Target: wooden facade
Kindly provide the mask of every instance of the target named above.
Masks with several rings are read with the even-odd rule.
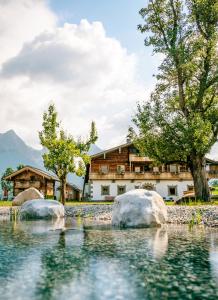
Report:
[[[66,200],[73,200],[80,201],[81,197],[81,190],[77,187],[74,185],[68,183],[66,187]]]
[[[144,179],[159,180],[163,179],[168,180],[191,180],[192,178],[189,168],[184,163],[178,164],[168,164],[156,165],[152,160],[147,157],[143,157],[139,155],[139,151],[131,144],[127,144],[92,156],[91,163],[89,167],[89,179],[97,180],[104,179],[116,180],[123,179]],[[208,159],[207,158],[206,164],[207,178],[210,179],[218,176],[218,162]]]
[[[17,171],[6,177],[5,178],[5,179],[13,182],[13,195],[14,197],[20,193],[21,192],[31,187],[33,187],[37,189],[43,194],[46,199],[47,195],[49,197],[54,197],[55,195],[55,182],[58,181],[58,178],[42,170],[29,166],[25,166],[25,167]]]
[[[207,175],[208,179],[217,178],[218,178],[218,162],[210,159],[207,159],[207,168],[206,166],[207,171]]]
[[[93,200],[104,200],[113,199],[118,195],[127,191],[138,188],[143,188],[156,190],[164,199],[176,200],[182,197],[184,193],[194,189],[194,182],[190,171],[187,165],[183,163],[162,164],[158,165],[148,157],[144,156],[140,156],[139,152],[131,142],[111,149],[92,155],[90,164],[87,169],[86,184],[86,198]],[[208,180],[212,178],[218,178],[218,162],[208,159],[207,158],[205,166]]]
[[[92,156],[91,163],[89,169],[89,179],[99,180],[102,179],[109,179],[113,180],[120,179],[137,179],[144,179],[159,180],[164,179],[168,180],[172,179],[173,180],[177,179],[190,180],[192,179],[190,172],[188,168],[185,164],[169,164],[155,165],[153,161],[147,157],[141,157],[137,149],[131,144],[126,145],[122,146]]]

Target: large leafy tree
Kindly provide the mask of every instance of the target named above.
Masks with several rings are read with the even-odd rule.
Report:
[[[187,163],[190,168],[193,177],[196,195],[198,199],[208,200],[210,196],[205,169],[205,156],[217,140],[218,132],[218,57],[217,52],[218,30],[218,0],[150,0],[147,7],[141,9],[140,14],[144,20],[143,24],[139,26],[139,30],[146,35],[145,46],[153,46],[153,52],[161,57],[162,61],[157,77],[157,84],[150,101],[138,106],[138,110],[134,120],[139,130],[135,142],[139,149],[157,161],[163,163],[179,162]]]
[[[1,178],[1,187],[4,193],[4,195],[6,198],[11,191],[12,193],[13,187],[13,183],[10,181],[5,180],[4,178],[13,173],[15,171],[10,167],[8,167],[4,172]]]
[[[42,145],[47,151],[43,155],[44,164],[47,169],[55,173],[59,179],[61,184],[61,200],[64,205],[65,201],[66,183],[68,173],[74,173],[79,176],[85,175],[86,170],[86,165],[89,161],[89,157],[87,153],[92,143],[94,143],[97,139],[97,133],[94,122],[92,122],[90,134],[88,139],[84,141],[80,138],[81,139],[75,140],[71,135],[67,135],[60,127],[60,124],[57,120],[57,113],[54,105],[53,104],[49,106],[48,111],[44,113],[43,118],[43,130],[39,132],[39,137]]]

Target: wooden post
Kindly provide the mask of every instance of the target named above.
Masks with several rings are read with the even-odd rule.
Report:
[[[15,180],[13,180],[13,197],[15,197]]]
[[[47,194],[47,179],[44,179],[45,186],[44,189],[45,191],[44,196],[46,200]]]
[[[53,182],[53,196],[54,200],[56,200],[55,189],[55,179]]]

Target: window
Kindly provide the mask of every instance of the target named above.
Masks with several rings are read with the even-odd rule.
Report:
[[[140,167],[135,167],[135,173],[140,173],[141,169],[140,171]]]
[[[124,174],[125,172],[125,165],[117,165],[117,173],[120,174]]]
[[[168,186],[168,196],[177,196],[177,186]]]
[[[129,150],[130,153],[134,154],[138,154],[139,152],[139,150],[134,147],[130,147]]]
[[[144,172],[149,172],[150,170],[150,166],[149,165],[145,165],[144,168]]]
[[[192,185],[187,185],[187,190],[190,191],[194,191],[194,186]]]
[[[117,186],[117,195],[120,195],[125,193],[126,191],[126,186],[124,185],[122,186]]]
[[[34,176],[30,176],[30,180],[33,181],[37,180],[36,179],[36,177]]]
[[[110,195],[110,186],[101,186],[101,195]]]
[[[180,166],[179,170],[181,171],[179,172],[187,172],[187,167],[185,166]]]
[[[100,173],[103,174],[107,174],[109,170],[109,169],[108,165],[101,165],[100,168]]]
[[[177,166],[175,165],[170,165],[170,172],[172,173],[176,173],[177,171]]]
[[[153,168],[153,172],[155,173],[159,173],[159,167],[155,166]]]

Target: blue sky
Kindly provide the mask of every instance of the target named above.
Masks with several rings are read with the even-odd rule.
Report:
[[[140,60],[139,69],[139,78],[146,86],[154,83],[155,81],[152,75],[156,73],[159,61],[152,55],[152,48],[144,46],[144,37],[137,28],[137,25],[143,23],[143,19],[139,14],[139,10],[144,7],[145,7],[148,0],[111,0],[109,1],[103,0],[50,0],[50,6],[52,10],[54,10],[59,17],[59,22],[61,26],[64,22],[75,23],[79,23],[81,19],[86,19],[91,22],[96,21],[102,22],[108,36],[115,38],[121,42],[122,46],[126,48],[129,53],[137,53]]]
[[[139,33],[137,29],[137,25],[141,23],[141,17],[138,12],[144,6],[147,1],[143,0],[114,0],[110,1],[98,0],[51,0],[50,2],[50,6],[60,17],[60,23],[68,22],[71,23],[78,23],[82,19],[86,19],[90,21],[101,21],[106,29],[108,35],[117,38],[122,44],[125,47],[130,51],[136,52],[144,50],[143,43],[143,36]]]
[[[109,36],[117,38],[122,44],[125,47],[130,51],[137,52],[145,50],[143,43],[143,36],[137,29],[137,25],[141,23],[142,19],[138,12],[148,2],[145,0],[109,0],[111,1],[102,0],[50,0],[50,6],[60,17],[60,23],[68,22],[71,23],[78,23],[82,19],[86,19],[90,21],[101,21],[105,27],[106,31]]]

